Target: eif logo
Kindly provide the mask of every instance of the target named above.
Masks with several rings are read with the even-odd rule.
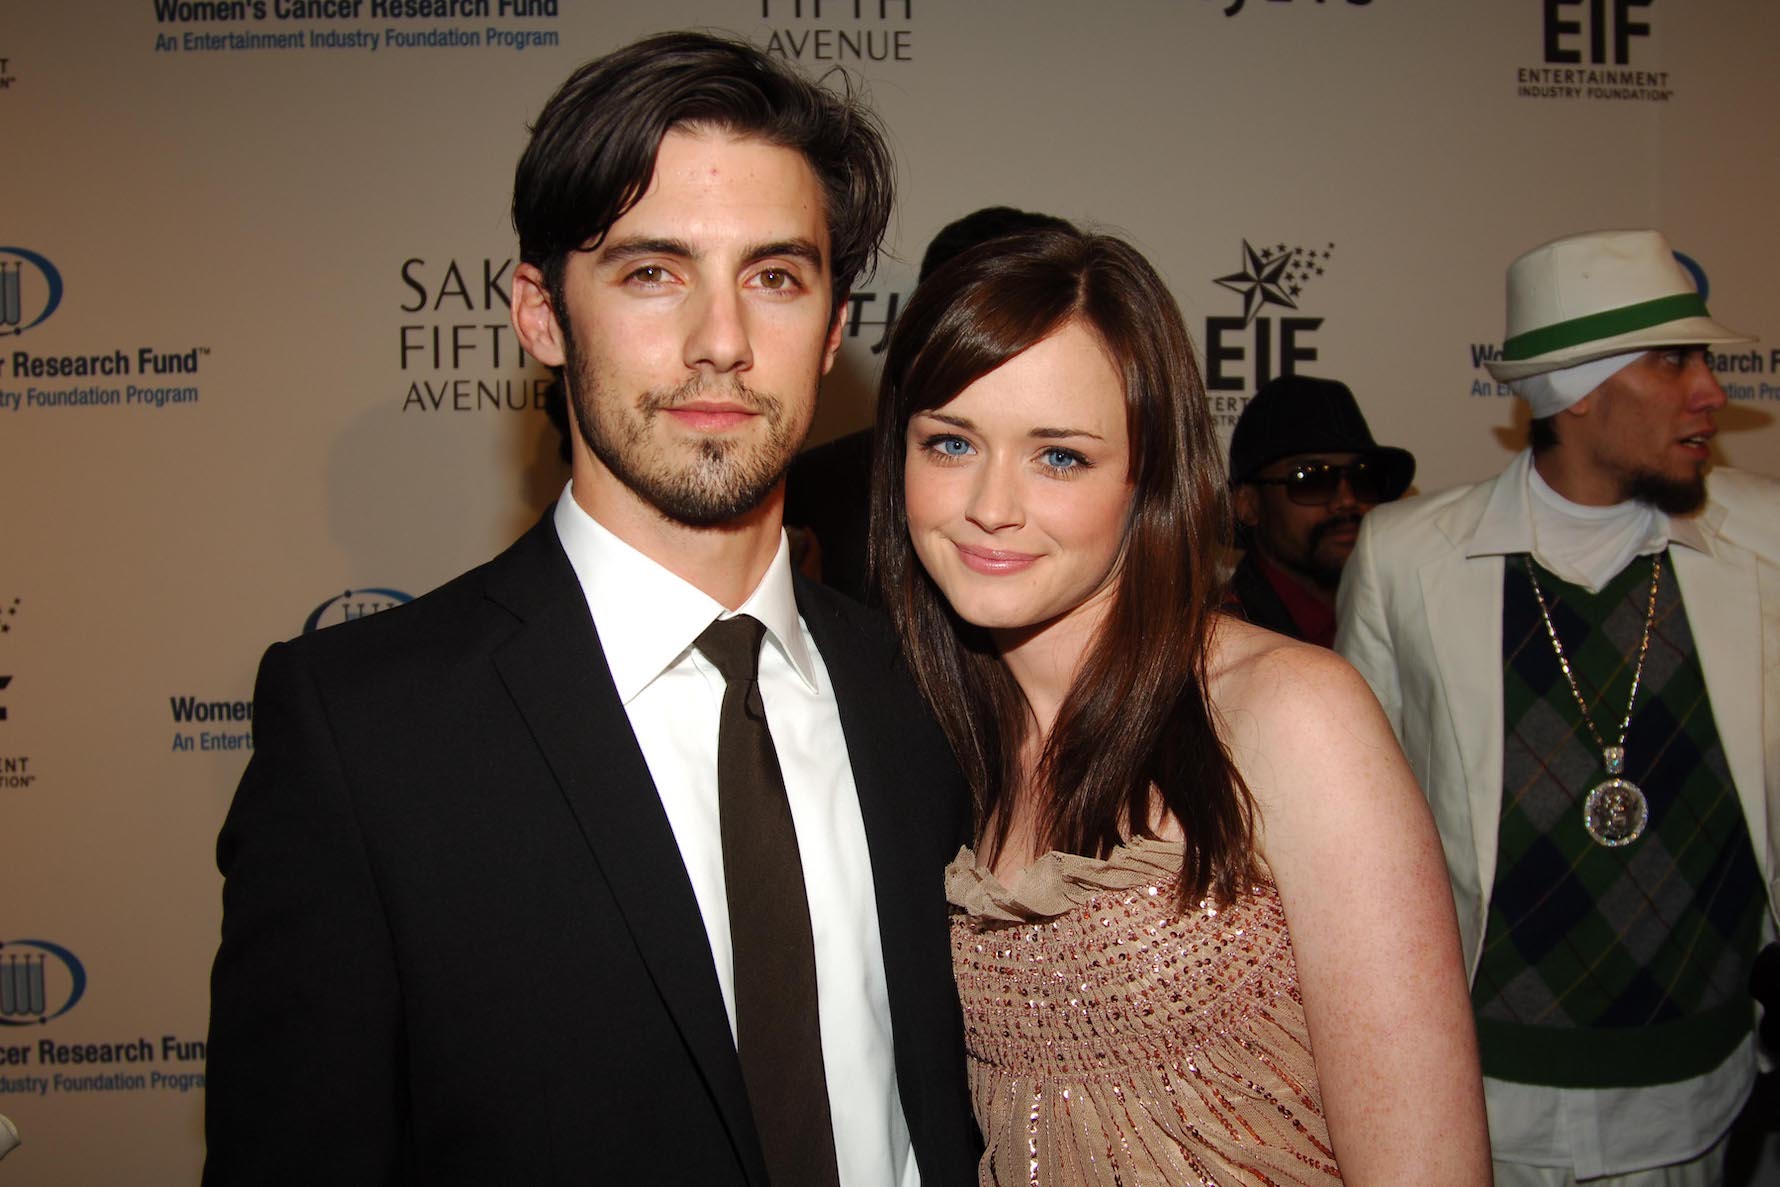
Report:
[[[85,970],[78,958],[66,948],[45,940],[22,939],[0,942],[0,1026],[26,1026],[46,1023],[70,1011],[84,994],[87,979]]]
[[[1214,283],[1242,296],[1242,315],[1205,318],[1205,385],[1208,391],[1252,391],[1275,377],[1297,374],[1297,364],[1316,361],[1318,351],[1304,342],[1324,321],[1319,317],[1267,315],[1269,309],[1297,311],[1305,289],[1323,275],[1335,245],[1331,242],[1321,249],[1282,243],[1258,248],[1245,239],[1242,244],[1242,265],[1238,271],[1216,278]]]
[[[20,334],[40,324],[55,312],[62,299],[63,283],[60,273],[46,257],[24,248],[0,246],[0,336]]]
[[[369,587],[360,589],[349,589],[325,601],[312,612],[305,622],[303,630],[305,634],[327,627],[371,615],[411,601],[413,596],[392,588]]]
[[[1655,0],[1541,0],[1543,63],[1517,66],[1515,73],[1515,96],[1522,98],[1563,101],[1670,102],[1676,93],[1670,71],[1632,64],[1634,43],[1653,36],[1647,15]]]
[[[1543,0],[1544,61],[1549,64],[1625,65],[1629,63],[1632,39],[1648,37],[1652,29],[1635,10],[1650,9],[1654,0]]]

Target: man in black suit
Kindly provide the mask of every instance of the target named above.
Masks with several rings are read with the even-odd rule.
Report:
[[[648,39],[581,68],[545,106],[516,174],[513,325],[528,352],[563,372],[575,421],[571,484],[552,512],[503,555],[407,606],[270,649],[259,673],[256,750],[218,841],[225,888],[209,1047],[207,1184],[364,1183],[961,1184],[974,1181],[974,1152],[940,873],[966,831],[963,785],[879,621],[847,600],[792,576],[781,526],[784,475],[840,341],[847,288],[875,254],[891,205],[891,163],[871,115],[744,44],[681,33]],[[759,737],[771,736],[744,774],[785,819],[790,855],[765,862],[736,841],[736,730]],[[739,626],[758,650],[758,671],[724,666],[715,637]]]

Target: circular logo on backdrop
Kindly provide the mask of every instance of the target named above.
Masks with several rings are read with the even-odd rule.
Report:
[[[1685,254],[1677,251],[1672,253],[1677,261],[1691,277],[1702,301],[1709,299],[1709,281],[1703,268],[1696,260]]]
[[[321,603],[306,619],[303,630],[305,634],[388,609],[412,600],[412,595],[392,588],[367,587],[347,590]]]
[[[0,942],[0,1026],[26,1026],[46,1023],[70,1011],[84,994],[87,977],[79,958],[66,948],[45,940],[21,939]]]
[[[62,300],[63,282],[59,272],[50,260],[38,253],[21,247],[0,246],[0,336],[20,334],[40,324],[54,313]]]

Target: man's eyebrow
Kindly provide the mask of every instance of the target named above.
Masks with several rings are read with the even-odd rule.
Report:
[[[663,256],[698,262],[705,254],[684,240],[668,237],[636,236],[605,243],[597,251],[601,262],[621,263],[648,256]],[[755,263],[761,260],[776,257],[803,261],[818,270],[825,264],[821,250],[813,240],[798,237],[748,245],[742,249],[741,258],[746,263]]]
[[[824,265],[824,259],[820,248],[813,240],[799,237],[772,241],[750,246],[743,250],[742,258],[750,263],[773,257],[781,257],[800,260],[819,270]]]
[[[689,243],[678,239],[658,237],[633,237],[604,243],[597,251],[601,261],[622,262],[650,255],[666,256],[691,260],[697,258],[698,254]]]

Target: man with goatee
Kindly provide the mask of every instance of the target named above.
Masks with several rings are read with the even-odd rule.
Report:
[[[256,694],[257,747],[218,841],[226,890],[209,1041],[206,1184],[442,1184],[959,1185],[974,1182],[975,1151],[941,873],[967,830],[963,782],[878,620],[853,602],[795,577],[781,523],[784,481],[840,342],[848,288],[874,258],[891,208],[892,167],[876,121],[860,105],[746,44],[688,33],[640,41],[579,69],[543,107],[517,171],[513,207],[520,248],[510,314],[526,352],[562,373],[574,422],[570,484],[545,518],[500,557],[409,605],[271,649]]]
[[[1508,270],[1508,334],[1491,371],[1530,405],[1532,443],[1494,480],[1381,508],[1364,521],[1340,590],[1338,648],[1372,683],[1431,802],[1443,841],[1472,987],[1498,1187],[1598,1182],[1631,1187],[1684,1187],[1722,1182],[1727,1131],[1750,1092],[1757,1066],[1750,974],[1762,936],[1775,926],[1780,844],[1780,485],[1708,463],[1716,416],[1727,400],[1711,370],[1707,347],[1748,340],[1718,324],[1661,233],[1643,230],[1578,234],[1527,251]]]

